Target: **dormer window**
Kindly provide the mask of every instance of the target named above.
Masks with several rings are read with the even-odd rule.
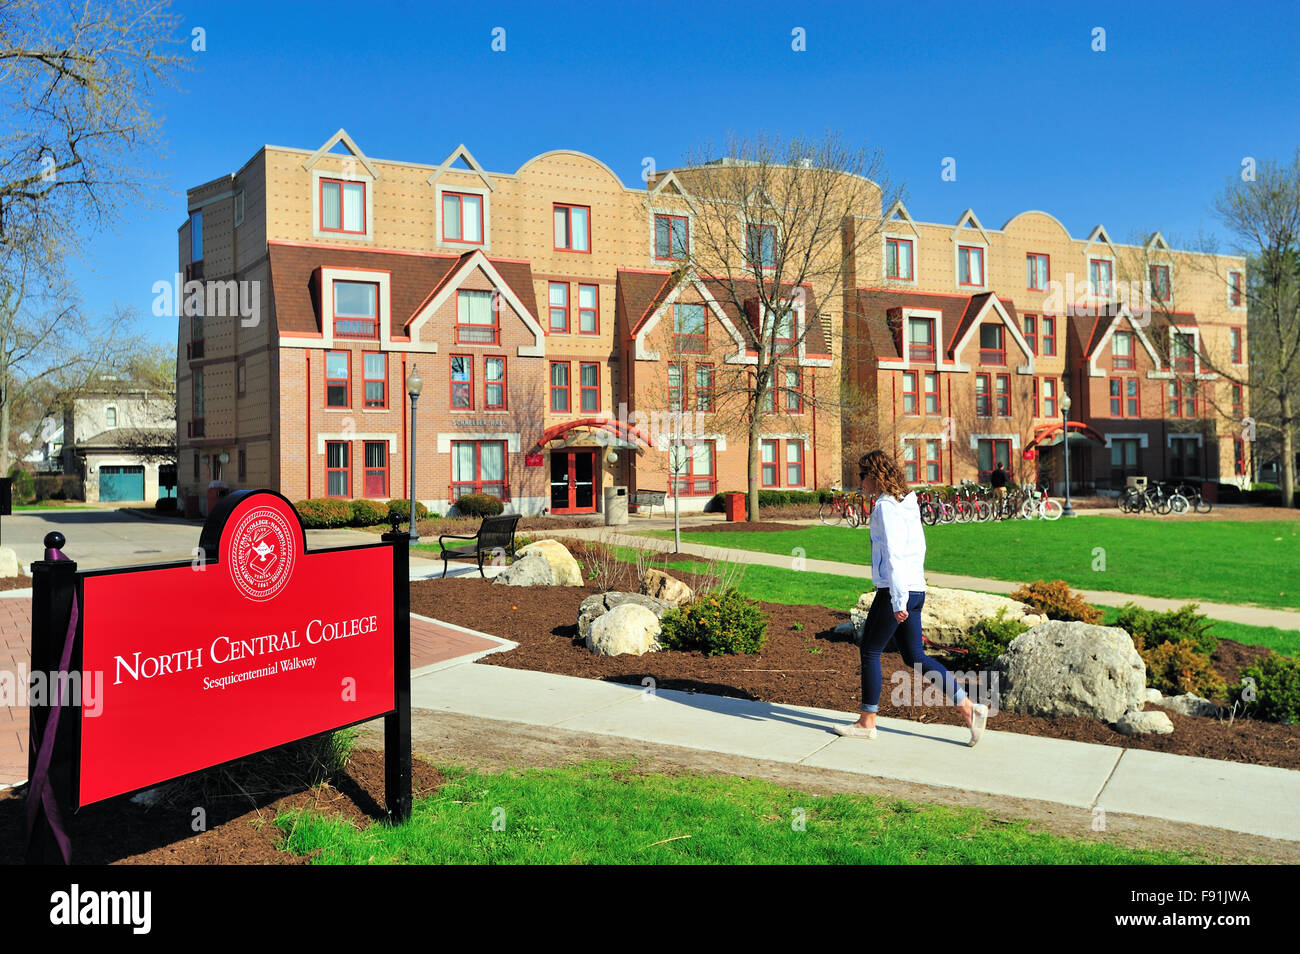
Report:
[[[689,220],[684,216],[661,214],[655,214],[654,222],[655,259],[663,261],[686,261],[689,257]]]
[[[497,313],[493,306],[493,292],[474,290],[459,290],[457,305],[456,344],[498,344],[500,331],[497,319]]]
[[[959,246],[957,254],[958,262],[958,281],[960,285],[979,287],[983,287],[985,283],[984,276],[984,252],[982,248],[967,246]]]
[[[320,217],[319,227],[321,231],[364,235],[367,231],[365,211],[366,207],[365,183],[325,178],[321,178],[319,199]]]
[[[1006,365],[1005,328],[1001,323],[983,323],[980,327],[980,365]]]
[[[442,192],[442,219],[443,241],[470,244],[483,244],[483,197],[479,195],[453,192]]]
[[[1177,372],[1193,372],[1195,368],[1195,349],[1192,335],[1184,332],[1174,331],[1171,350],[1173,370]]]
[[[913,243],[910,239],[892,238],[886,238],[886,274],[887,278],[909,281],[913,280]]]
[[[1091,289],[1096,296],[1103,297],[1109,297],[1112,291],[1113,269],[1113,263],[1107,260],[1091,259],[1089,265],[1089,280]]]
[[[673,305],[674,337],[674,348],[681,352],[702,353],[707,351],[707,340],[705,306],[701,304],[680,304]]]
[[[794,310],[787,310],[776,322],[776,326],[773,331],[772,313],[764,307],[761,328],[762,339],[766,342],[770,334],[777,348],[783,350],[780,346],[793,344],[795,336]]]
[[[1151,265],[1149,271],[1152,297],[1154,301],[1164,303],[1171,302],[1170,270],[1168,265]]]
[[[908,324],[908,354],[909,360],[917,362],[931,362],[935,360],[934,336],[934,318],[910,318]]]
[[[756,265],[765,269],[774,268],[776,264],[776,227],[772,225],[751,224],[746,227],[746,251],[747,261],[751,267]]]
[[[344,281],[333,281],[333,295],[334,333],[336,337],[369,340],[377,340],[379,336],[378,305],[379,289],[376,283]]]
[[[1129,370],[1134,369],[1133,333],[1124,331],[1117,331],[1113,334],[1111,343],[1112,349],[1112,370]]]
[[[1040,253],[1027,253],[1027,286],[1028,290],[1046,290],[1049,279],[1049,255]]]
[[[553,208],[554,244],[555,249],[589,253],[591,249],[590,216],[590,207],[560,204],[556,203]]]

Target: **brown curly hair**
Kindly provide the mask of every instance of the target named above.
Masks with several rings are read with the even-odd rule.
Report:
[[[901,501],[911,490],[903,473],[894,460],[883,451],[877,449],[863,455],[859,461],[860,476],[870,477],[876,480],[882,491]]]

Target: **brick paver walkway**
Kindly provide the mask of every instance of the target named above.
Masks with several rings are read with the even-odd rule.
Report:
[[[26,682],[17,678],[20,663],[25,675],[30,664],[31,598],[0,598],[0,686],[15,688],[19,698],[26,692]],[[411,669],[415,670],[493,648],[501,644],[413,615],[411,622]],[[0,786],[12,785],[27,779],[28,710],[23,706],[0,705]],[[5,704],[15,700],[4,698]]]

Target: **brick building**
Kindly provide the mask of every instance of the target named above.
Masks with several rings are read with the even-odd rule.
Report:
[[[642,189],[628,189],[599,159],[563,149],[536,156],[513,173],[487,172],[462,145],[438,165],[372,159],[342,130],[316,150],[264,146],[238,171],[188,190],[189,219],[179,228],[177,401],[180,493],[201,495],[209,485],[276,488],[289,497],[409,497],[410,406],[404,381],[415,366],[424,382],[415,421],[416,497],[442,513],[465,491],[492,492],[522,512],[597,513],[610,484],[678,492],[685,509],[700,509],[719,491],[745,489],[750,440],[738,414],[725,410],[728,389],[753,366],[767,317],[756,296],[685,265],[701,213],[690,186],[726,165],[660,172]],[[867,227],[874,238],[850,258],[847,289],[790,288],[797,306],[775,334],[779,365],[759,436],[762,486],[812,489],[855,476],[850,462],[868,442],[888,443],[922,483],[978,474],[981,455],[1047,447],[1062,379],[1089,383],[1086,393],[1069,384],[1083,435],[1098,440],[1093,470],[1118,446],[1121,461],[1150,469],[1159,450],[1174,447],[1169,416],[1151,414],[1170,369],[1144,337],[1074,316],[1049,319],[1041,290],[1026,288],[1026,255],[1045,255],[1049,272],[1080,270],[1105,257],[1117,275],[1122,257],[1101,229],[1082,244],[1042,212],[1019,215],[999,231],[986,231],[969,212],[955,228],[912,221],[900,204],[882,216],[879,199],[843,225],[845,240]],[[1200,346],[1220,340],[1245,311],[1210,307],[1209,282],[1158,242],[1153,251],[1169,256],[1178,321]],[[1140,377],[1139,418],[1105,418],[1112,377]],[[1196,467],[1221,466],[1226,452],[1220,432],[1200,431]],[[736,222],[757,255],[765,255],[770,226]],[[924,331],[917,319],[931,322],[928,358],[901,336]],[[1121,373],[1111,356],[1118,343],[1131,349],[1137,365]],[[832,410],[844,384],[860,407]]]

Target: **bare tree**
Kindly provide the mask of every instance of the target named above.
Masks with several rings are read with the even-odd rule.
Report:
[[[686,264],[689,272],[707,281],[712,294],[724,309],[751,327],[753,353],[718,364],[713,393],[718,415],[728,415],[748,436],[748,492],[750,521],[759,520],[760,442],[764,420],[779,410],[788,382],[777,377],[828,323],[835,336],[846,278],[852,275],[859,252],[870,247],[883,225],[881,208],[895,197],[887,181],[881,152],[848,145],[835,133],[818,140],[759,135],[749,139],[731,138],[720,153],[710,144],[690,154],[684,167],[673,172],[695,207]],[[801,388],[805,407],[837,407],[843,394],[836,379],[833,386]],[[804,366],[804,378],[817,379],[817,368]],[[831,358],[832,375],[838,379],[839,358]]]

